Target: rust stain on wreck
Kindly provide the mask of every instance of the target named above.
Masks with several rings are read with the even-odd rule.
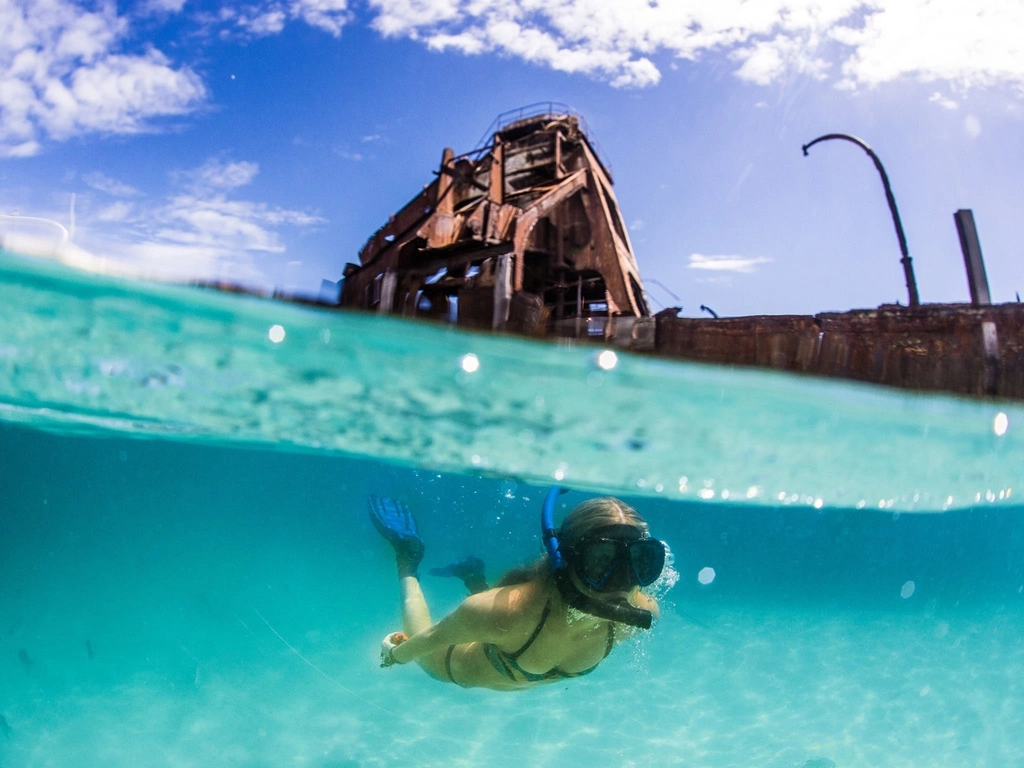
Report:
[[[1024,399],[1024,305],[1017,303],[988,306],[926,304],[915,308],[887,305],[871,310],[825,313],[814,316],[759,316],[713,319],[677,318],[673,310],[657,314],[656,353],[690,360],[733,365],[748,365],[849,379],[911,389],[971,395]]]
[[[638,346],[637,332],[643,328],[648,348],[653,341],[653,327],[636,260],[613,190],[611,176],[592,145],[579,115],[544,108],[534,115],[521,112],[499,118],[488,145],[461,156],[446,147],[434,179],[370,238],[359,253],[359,263],[345,265],[341,306],[413,318],[444,319],[457,325],[537,335],[574,336],[618,341],[625,346]]]

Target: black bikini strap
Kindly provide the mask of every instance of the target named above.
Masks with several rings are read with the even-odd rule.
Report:
[[[514,661],[528,649],[538,637],[543,628],[550,613],[550,600],[545,606],[540,621],[532,634],[522,647],[514,653],[507,654],[508,658]]]
[[[513,671],[509,665],[505,660],[505,655],[502,651],[492,644],[487,643],[482,646],[484,651],[485,656],[497,670],[514,682],[518,682]]]
[[[454,645],[450,645],[445,656],[445,668],[447,675],[452,683],[459,685],[454,678],[451,666],[451,661],[454,650],[456,646]]]

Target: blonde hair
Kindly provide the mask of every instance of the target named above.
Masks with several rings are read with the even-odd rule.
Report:
[[[558,531],[559,542],[561,546],[571,545],[582,540],[599,529],[612,525],[628,525],[639,529],[644,535],[648,534],[648,525],[639,513],[629,505],[613,497],[599,497],[582,502],[567,514]],[[549,579],[553,577],[553,570],[549,555],[545,553],[542,557],[533,562],[512,568],[501,577],[495,586],[509,586],[539,579]]]
[[[559,530],[559,544],[571,545],[586,538],[598,529],[612,525],[627,525],[639,529],[645,536],[648,532],[648,525],[639,513],[629,505],[613,497],[600,497],[584,501],[568,513]]]

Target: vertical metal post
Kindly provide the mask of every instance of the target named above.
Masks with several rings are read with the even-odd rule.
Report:
[[[382,280],[380,300],[377,310],[379,314],[390,314],[393,310],[394,299],[397,286],[397,274],[392,270],[386,270]]]
[[[581,334],[582,310],[582,277],[578,277],[576,297],[576,310],[575,335],[578,339]]]
[[[960,209],[953,214],[956,225],[966,268],[972,307],[991,306],[990,293],[978,235],[972,210],[968,209]],[[983,390],[985,394],[994,395],[998,392],[1001,362],[997,326],[990,316],[981,323],[984,370]]]
[[[496,330],[502,328],[509,318],[512,292],[512,274],[513,266],[512,261],[513,255],[509,252],[496,257],[492,323],[492,328]]]
[[[984,365],[984,393],[990,395],[997,395],[998,389],[1001,361],[999,350],[998,334],[996,324],[991,320],[986,320],[981,324]]]
[[[954,216],[966,268],[972,306],[987,306],[991,304],[989,288],[979,240],[972,210],[968,209],[961,209],[955,212]]]
[[[491,166],[489,176],[489,198],[494,202],[500,204],[504,202],[504,147],[500,139],[496,138],[491,153]]]

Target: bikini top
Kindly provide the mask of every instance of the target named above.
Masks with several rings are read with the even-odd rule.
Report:
[[[521,668],[518,663],[518,658],[530,648],[541,632],[551,612],[549,602],[545,607],[538,625],[523,646],[513,653],[507,653],[491,643],[484,644],[484,653],[496,670],[513,681],[520,682],[515,676],[515,672],[519,673],[525,682],[538,682],[546,680],[578,677],[586,675],[592,672],[599,666],[600,662],[587,669],[577,672],[568,672],[561,670],[556,667],[544,673],[533,673]],[[602,661],[608,656],[614,645],[614,623],[609,621],[606,649]]]

